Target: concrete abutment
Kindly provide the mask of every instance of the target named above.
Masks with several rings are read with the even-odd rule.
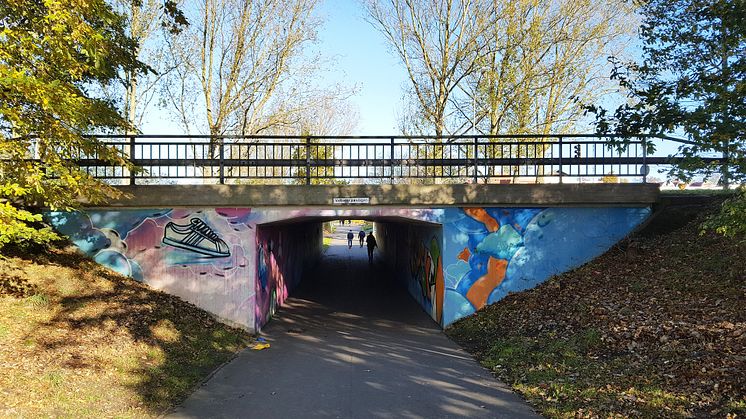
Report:
[[[128,200],[112,202],[108,207],[90,207],[84,212],[49,212],[48,219],[62,233],[69,236],[84,253],[118,272],[178,296],[205,309],[228,322],[257,332],[322,254],[322,221],[346,218],[374,220],[382,258],[413,297],[442,327],[514,292],[535,286],[554,275],[572,269],[603,253],[647,218],[658,193],[654,185],[609,185],[404,185],[286,186],[146,186],[122,188],[133,196]],[[332,205],[333,198],[364,198],[364,205]]]

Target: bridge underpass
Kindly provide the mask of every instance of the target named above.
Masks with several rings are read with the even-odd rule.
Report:
[[[257,225],[258,255],[258,277],[256,289],[257,311],[257,324],[264,325],[276,310],[277,305],[286,306],[286,299],[302,291],[307,295],[314,295],[313,301],[349,310],[362,310],[358,315],[375,312],[374,307],[388,307],[391,320],[400,320],[391,304],[385,290],[395,285],[398,291],[410,293],[409,305],[419,305],[437,324],[441,324],[444,292],[440,246],[442,239],[442,225],[415,219],[386,215],[370,216],[377,211],[357,210],[354,217],[304,217]],[[359,224],[337,224],[338,220],[348,221],[354,219],[358,221],[371,221],[378,246],[374,252],[374,265],[367,266],[367,245],[360,246],[358,235],[362,228]],[[332,222],[333,233],[323,233],[332,243],[328,250],[319,252],[317,246],[321,239],[319,233],[324,222]],[[328,266],[330,260],[337,262],[335,266],[347,268],[334,270],[334,275],[312,275],[318,265]],[[370,278],[371,269],[377,270],[379,279],[370,282],[362,278]],[[354,236],[352,249],[348,247],[346,235],[351,231]]]
[[[347,245],[346,233],[350,228],[357,233],[359,225],[340,226],[323,258],[303,275],[303,279],[274,318],[263,329],[261,335],[271,346],[269,350],[244,352],[217,373],[173,413],[172,417],[236,417],[245,416],[270,418],[315,417],[536,417],[520,398],[473,361],[471,357],[441,333],[440,328],[409,295],[381,253],[369,266],[366,248],[360,248],[356,237],[351,250]],[[393,228],[408,228],[408,220],[385,220]],[[302,220],[298,223],[314,223],[314,220]]]
[[[603,253],[647,218],[658,195],[657,186],[641,184],[599,184],[591,185],[339,185],[335,186],[173,185],[122,187],[132,197],[109,203],[107,207],[89,207],[83,212],[48,212],[49,222],[98,262],[153,287],[174,294],[210,312],[224,321],[255,332],[264,326],[273,307],[280,306],[300,282],[303,273],[317,263],[322,250],[322,219],[365,218],[377,220],[381,257],[401,279],[409,293],[434,320],[443,327],[513,292],[533,287],[552,276],[574,268]],[[338,197],[368,203],[334,204]]]

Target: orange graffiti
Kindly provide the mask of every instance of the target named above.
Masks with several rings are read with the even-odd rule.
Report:
[[[487,213],[485,209],[481,208],[464,208],[463,210],[467,215],[476,220],[484,224],[488,230],[488,231],[493,232],[497,231],[500,227],[499,222]]]
[[[507,260],[489,257],[487,273],[476,281],[471,287],[467,293],[466,297],[478,311],[486,304],[490,294],[504,279],[508,263]]]
[[[442,325],[443,308],[444,296],[444,281],[442,263],[442,258],[438,258],[438,264],[436,274],[435,286],[436,300],[433,304],[436,304],[436,321]]]
[[[462,252],[458,255],[458,259],[459,259],[468,263],[469,259],[470,255],[471,257],[471,253],[470,251],[467,246],[467,248],[464,248]]]

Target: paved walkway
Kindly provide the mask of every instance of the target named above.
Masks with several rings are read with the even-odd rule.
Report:
[[[316,417],[353,418],[536,417],[530,408],[504,385],[496,381],[465,352],[447,338],[438,327],[403,290],[389,280],[391,275],[378,263],[368,267],[365,247],[348,249],[344,239],[336,237],[322,262],[262,333],[272,347],[259,351],[247,350],[221,369],[170,416],[179,418],[194,417],[299,418]],[[346,227],[338,227],[341,233],[348,231]]]

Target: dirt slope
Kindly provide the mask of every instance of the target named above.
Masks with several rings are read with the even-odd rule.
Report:
[[[180,401],[214,369],[248,344],[250,338],[245,332],[228,327],[216,321],[206,312],[173,296],[158,292],[104,268],[70,250],[54,251],[0,258],[0,393],[0,417],[139,417],[156,416]]]
[[[714,209],[712,202],[676,202],[663,210],[644,230],[587,265],[553,279],[532,290],[512,295],[453,325],[446,333],[470,351],[487,367],[521,393],[545,415],[553,417],[722,417],[746,414],[746,245],[711,234],[700,235],[699,224],[704,213]]]

